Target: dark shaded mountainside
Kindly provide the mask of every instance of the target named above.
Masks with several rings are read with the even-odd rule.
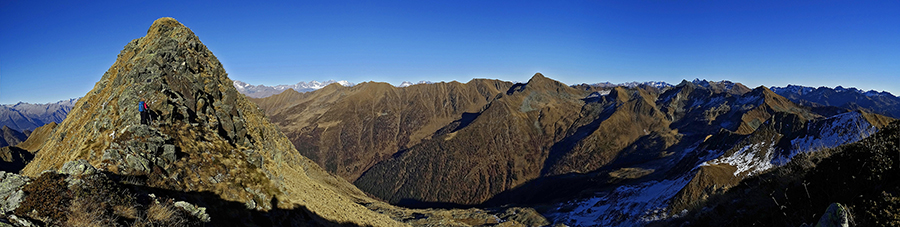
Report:
[[[709,196],[734,186],[744,179],[786,164],[795,156],[856,141],[877,131],[893,119],[876,114],[833,107],[811,107],[798,105],[764,87],[750,89],[737,82],[684,81],[676,86],[635,85],[614,87],[586,85],[568,86],[538,74],[525,83],[515,84],[501,81],[476,79],[463,84],[457,82],[414,85],[400,88],[381,83],[365,83],[350,87],[332,85],[317,91],[302,93],[290,91],[263,99],[253,99],[288,137],[300,153],[371,194],[392,203],[408,206],[453,206],[522,204],[536,207],[554,222],[577,226],[604,225],[631,225],[676,216],[677,212],[694,206]]]
[[[900,168],[900,121],[895,121],[873,135],[858,142],[814,153],[801,154],[787,165],[777,168],[770,172],[746,179],[731,190],[711,197],[702,209],[696,209],[668,223],[659,223],[665,226],[681,225],[686,226],[794,226],[811,225],[824,220],[837,219],[839,223],[846,223],[852,226],[900,226]],[[830,212],[832,206],[840,208]]]
[[[71,226],[189,226],[208,224],[214,226],[402,226],[413,225],[474,226],[503,224],[508,226],[547,225],[546,220],[530,208],[509,207],[489,210],[417,210],[395,207],[368,197],[352,184],[327,172],[312,161],[301,155],[280,131],[268,121],[258,106],[236,91],[221,64],[192,31],[172,18],[160,18],[151,25],[146,36],[130,41],[119,54],[117,60],[88,93],[78,101],[66,119],[53,129],[36,131],[22,146],[36,156],[17,174],[0,172],[0,222],[25,226],[29,224]],[[151,123],[142,125],[136,104],[143,99],[150,103]]]
[[[2,133],[2,137],[0,137],[0,147],[10,146],[14,146],[26,140],[28,136],[26,133],[30,134],[30,131],[22,132],[10,128],[6,126],[4,126],[0,129],[0,133]]]

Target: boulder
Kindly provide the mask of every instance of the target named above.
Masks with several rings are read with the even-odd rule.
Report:
[[[20,189],[31,180],[29,178],[17,174],[0,171],[0,213],[5,213],[10,212],[19,207],[19,204],[24,200],[24,192]]]
[[[850,214],[848,209],[839,203],[832,203],[821,217],[816,227],[848,227],[849,225]]]
[[[205,207],[201,207],[182,201],[178,201],[174,203],[175,206],[180,208],[184,210],[193,216],[196,217],[203,222],[210,222],[211,220],[209,216],[206,212],[206,208]]]
[[[66,163],[59,169],[59,173],[63,174],[74,175],[90,175],[98,172],[96,168],[90,164],[87,160],[81,159],[77,159],[79,160],[71,161]]]

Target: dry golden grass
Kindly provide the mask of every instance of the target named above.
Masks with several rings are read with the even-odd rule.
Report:
[[[139,218],[139,214],[140,214],[137,207],[133,206],[125,205],[117,205],[112,207],[114,214],[120,217],[121,217],[129,219],[135,219]]]
[[[168,206],[164,203],[154,203],[150,205],[147,211],[147,218],[152,221],[157,222],[165,222],[171,219],[175,216],[175,211],[173,207]]]
[[[104,209],[97,209],[89,200],[83,199],[74,200],[69,208],[68,218],[65,223],[66,226],[77,227],[113,226],[115,222],[115,218],[106,213]]]

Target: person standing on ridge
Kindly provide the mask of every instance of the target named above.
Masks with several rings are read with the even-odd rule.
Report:
[[[147,104],[142,98],[140,102],[139,100],[139,107],[138,109],[140,113],[141,123],[142,124],[146,124],[147,126],[150,122],[149,106]]]

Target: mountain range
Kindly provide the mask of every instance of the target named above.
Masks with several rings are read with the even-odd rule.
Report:
[[[24,103],[22,102],[16,104],[6,105],[0,105],[0,125],[5,126],[20,132],[27,130],[32,131],[39,127],[52,122],[59,123],[63,121],[68,113],[78,100],[78,97],[73,99],[63,100],[55,103],[39,104]]]
[[[832,106],[850,109],[859,109],[884,115],[896,118],[900,118],[900,99],[889,92],[864,91],[854,88],[844,88],[840,86],[834,88],[822,87],[817,88],[794,85],[789,85],[785,87],[771,87],[773,91],[787,98],[792,101],[809,106]]]
[[[724,191],[746,179],[790,163],[795,156],[854,142],[874,133],[891,121],[890,117],[845,108],[799,105],[765,87],[751,89],[741,84],[727,81],[713,82],[703,80],[685,81],[675,86],[652,83],[617,86],[605,84],[568,86],[537,73],[526,84],[477,79],[464,83],[438,83],[399,88],[383,83],[364,83],[353,87],[331,86],[308,93],[288,92],[261,99],[253,99],[292,142],[300,153],[370,194],[395,204],[412,207],[520,204],[548,208],[539,211],[556,223],[578,226],[634,225],[676,216],[682,210],[695,206],[717,192]]]
[[[792,226],[853,220],[862,225],[888,226],[900,223],[900,185],[896,184],[899,122],[890,116],[897,105],[892,94],[841,88],[751,87],[729,81],[685,80],[676,85],[661,82],[567,85],[537,72],[524,83],[485,79],[396,86],[385,83],[304,83],[280,88],[250,85],[229,79],[222,64],[189,28],[172,18],[154,20],[146,35],[129,42],[91,90],[62,113],[61,124],[52,122],[32,131],[26,141],[0,149],[3,162],[0,183],[0,222],[13,225],[122,226],[504,226],[777,225]],[[4,139],[22,141],[23,134],[4,126]],[[148,122],[136,110],[140,100],[150,103]]]

